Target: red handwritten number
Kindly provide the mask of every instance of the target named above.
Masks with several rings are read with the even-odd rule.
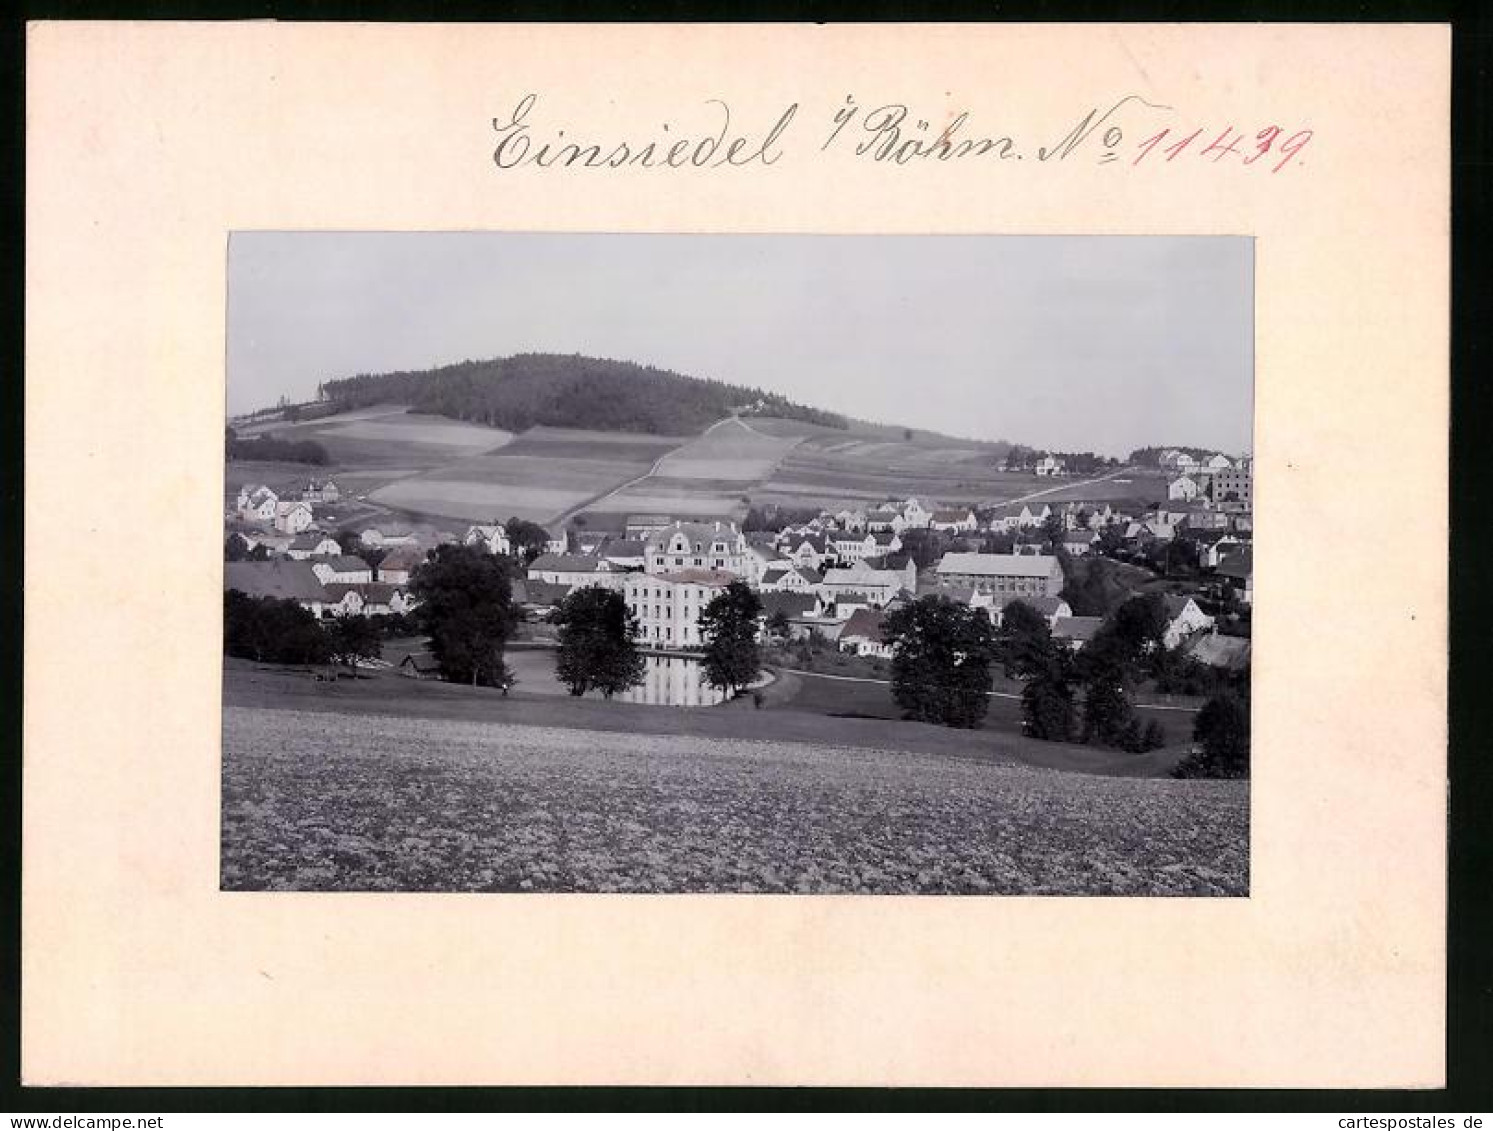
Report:
[[[1285,155],[1279,163],[1272,169],[1272,173],[1277,173],[1301,151],[1312,138],[1314,132],[1309,129],[1304,129],[1293,135],[1281,144],[1279,151]]]
[[[1224,131],[1206,148],[1202,152],[1203,157],[1215,150],[1219,150],[1218,156],[1214,158],[1215,163],[1230,152],[1237,152],[1237,139],[1224,148],[1220,144],[1233,133],[1233,127],[1226,127]]]
[[[1171,146],[1167,147],[1166,151],[1169,155],[1167,161],[1169,162],[1179,156],[1184,149],[1203,132],[1201,127],[1185,138]]]
[[[1143,158],[1148,155],[1152,148],[1167,136],[1169,129],[1164,129],[1160,133],[1142,143],[1141,144],[1141,151],[1132,164],[1137,166]]]
[[[1275,140],[1282,132],[1280,127],[1272,125],[1261,131],[1256,135],[1256,152],[1245,158],[1242,163],[1247,166],[1266,154]]]

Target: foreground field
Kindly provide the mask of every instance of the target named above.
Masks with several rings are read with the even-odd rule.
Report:
[[[1244,895],[1247,891],[1247,783],[1123,779],[1070,774],[951,757],[831,746],[369,716],[353,726],[347,717],[300,711],[256,711],[230,706],[224,711],[222,887],[235,890],[355,890]]]

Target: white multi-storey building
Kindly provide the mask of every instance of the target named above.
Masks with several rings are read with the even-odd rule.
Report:
[[[626,574],[623,591],[629,612],[636,618],[638,625],[637,642],[645,648],[700,650],[704,645],[698,620],[706,606],[737,578],[734,574],[719,570],[687,568],[671,573]]]

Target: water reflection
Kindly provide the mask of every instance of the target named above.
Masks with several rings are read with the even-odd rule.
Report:
[[[682,706],[712,706],[725,700],[725,692],[704,682],[702,665],[696,659],[681,657],[645,656],[646,674],[642,684],[616,696],[621,701],[657,705]]]

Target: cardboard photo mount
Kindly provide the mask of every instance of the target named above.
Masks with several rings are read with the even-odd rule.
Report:
[[[1444,1082],[1446,556],[1449,38],[1446,27],[1331,25],[526,26],[53,23],[32,25],[28,45],[23,1073],[27,1084],[653,1083],[1433,1087]],[[679,231],[1232,234],[1256,239],[1256,571],[1251,896],[1236,900],[530,896],[241,894],[218,891],[221,547],[225,252],[232,230]],[[773,161],[714,168],[502,168],[493,160],[501,124],[532,93],[534,127],[611,140],[657,137],[664,121],[695,137],[717,99],[758,140],[794,105]],[[1165,108],[1171,136],[1137,161],[1144,121],[1050,159],[885,162],[828,138],[843,107],[906,104],[915,123],[965,120],[971,136],[1010,136],[1027,156],[1131,94]],[[1227,152],[1226,125],[1247,140],[1272,127],[1311,138],[1283,166]],[[1168,161],[1164,148],[1197,128],[1200,139]],[[1393,514],[1397,536],[1378,537],[1372,514]],[[85,663],[63,642],[89,641]]]

